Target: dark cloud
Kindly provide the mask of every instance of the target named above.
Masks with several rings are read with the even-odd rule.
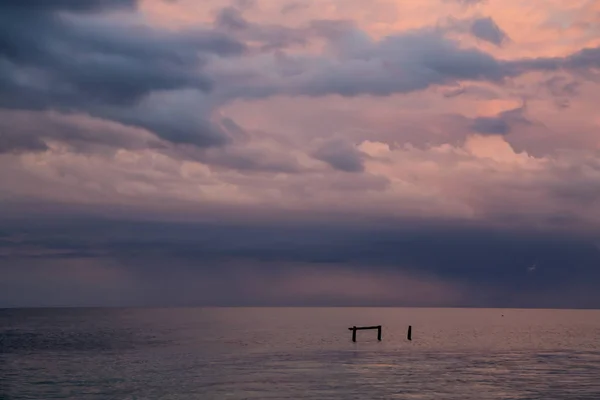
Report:
[[[191,89],[204,93],[212,88],[211,78],[199,71],[209,55],[234,55],[243,51],[243,45],[224,34],[208,30],[199,30],[176,33],[145,27],[122,21],[102,18],[98,12],[117,7],[132,7],[136,4],[130,1],[86,2],[64,1],[35,2],[25,1],[31,7],[24,7],[20,2],[0,2],[0,92],[2,96],[0,107],[26,109],[52,109],[78,111],[146,128],[168,140],[205,146],[223,143],[225,139],[201,124],[196,127],[179,121],[160,119],[148,114],[129,112],[141,101],[155,92]],[[56,13],[63,10],[91,13],[84,15],[67,15]]]
[[[352,24],[342,21],[313,21],[307,31],[328,41],[328,53],[317,56],[279,53],[274,57],[262,59],[261,68],[247,67],[228,68],[226,73],[215,72],[215,77],[220,95],[227,99],[238,98],[266,97],[274,95],[292,95],[323,96],[334,94],[345,96],[375,95],[380,96],[424,90],[435,85],[453,85],[461,81],[477,81],[501,84],[507,80],[533,71],[549,72],[561,70],[580,74],[585,77],[600,66],[600,48],[583,49],[565,57],[546,57],[503,60],[477,48],[465,48],[458,41],[450,39],[446,34],[453,31],[470,32],[481,39],[500,45],[509,39],[490,17],[472,20],[452,20],[445,26],[435,29],[423,29],[399,33],[375,40]],[[237,85],[228,85],[234,78]]]
[[[50,286],[63,279],[73,279],[78,276],[103,285],[101,278],[109,273],[111,287],[125,290],[148,290],[145,296],[155,304],[172,305],[177,291],[185,291],[191,304],[254,304],[260,297],[251,287],[261,279],[268,279],[260,290],[267,290],[272,278],[294,272],[297,282],[318,270],[321,275],[342,270],[341,276],[368,274],[388,275],[398,273],[410,276],[430,276],[461,288],[463,305],[488,306],[549,306],[542,301],[535,303],[535,295],[583,285],[590,290],[575,298],[560,296],[551,306],[599,306],[598,287],[589,282],[600,282],[597,266],[600,254],[593,237],[555,235],[533,230],[509,231],[456,224],[433,224],[405,220],[384,226],[341,226],[324,221],[320,224],[302,225],[241,225],[94,221],[72,219],[64,222],[5,222],[0,237],[1,269],[13,287],[41,287],[45,275],[23,265],[42,262],[57,273],[56,282],[44,280]],[[2,304],[45,304],[53,300],[43,296],[49,290],[47,285],[44,291],[0,291]],[[218,295],[204,296],[203,292],[188,286],[185,282],[213,282],[220,281]],[[430,304],[421,299],[386,305],[415,305]],[[298,299],[298,304],[313,304],[310,296]],[[336,299],[320,297],[321,305],[335,303]],[[281,304],[282,296],[269,299],[269,305]],[[24,276],[17,273],[13,265],[31,272]],[[64,272],[58,265],[74,264]],[[530,299],[526,302],[514,301],[525,296]],[[490,292],[490,297],[481,297],[481,292]],[[449,305],[440,300],[432,305]],[[157,290],[162,284],[165,290]]]
[[[575,69],[584,68],[596,68],[600,67],[600,47],[596,47],[592,48],[586,48],[579,51],[567,57],[562,63],[566,68],[571,68]],[[559,66],[561,63],[559,58],[559,60]],[[548,59],[551,60],[556,60],[554,59]]]
[[[86,153],[95,153],[108,150],[125,149],[131,150],[153,148],[158,150],[166,147],[166,144],[154,136],[134,129],[124,127],[104,121],[94,120],[63,115],[22,111],[0,111],[0,153],[36,152],[48,150],[48,141],[59,142],[63,145],[70,147],[71,151]]]
[[[240,10],[234,7],[227,7],[218,11],[215,21],[215,24],[217,27],[231,30],[245,30],[250,27],[250,23],[244,19]]]
[[[341,39],[343,40],[344,35],[352,35],[357,29],[356,22],[349,20],[316,19],[318,20],[312,20],[309,25],[309,29],[316,35],[334,42]]]
[[[557,168],[554,171],[557,177],[556,181],[547,188],[549,196],[555,196],[562,202],[581,209],[592,209],[600,203],[600,182],[596,180],[585,179],[588,177],[600,173],[600,160],[597,156],[589,160],[582,160],[578,163],[569,167]]]
[[[596,49],[586,49],[563,58],[518,59],[509,61],[500,60],[488,53],[476,48],[463,48],[460,43],[445,36],[447,29],[411,31],[389,36],[377,41],[351,25],[330,21],[312,24],[326,34],[332,54],[325,56],[306,56],[281,54],[274,58],[267,68],[263,63],[260,70],[251,68],[229,69],[227,73],[215,73],[221,95],[226,98],[239,98],[266,97],[274,95],[293,95],[322,96],[337,94],[346,97],[364,95],[386,96],[396,93],[407,93],[426,89],[434,85],[453,85],[461,81],[480,81],[501,84],[508,78],[513,78],[532,71],[554,71],[560,69],[584,73],[600,66],[600,51]],[[493,35],[483,29],[477,34],[499,44],[502,35]],[[484,19],[481,26],[491,27],[493,21]],[[237,85],[227,85],[234,78]]]
[[[494,117],[478,117],[473,120],[471,128],[478,133],[487,134],[496,134],[505,135],[511,132],[511,131],[515,125],[524,124],[528,125],[532,123],[524,116],[525,106],[518,108],[502,112]]]
[[[452,98],[464,95],[468,95],[485,100],[495,99],[499,98],[499,94],[490,88],[485,87],[476,85],[467,85],[465,86],[461,86],[455,89],[451,89],[444,92],[443,96],[447,98]]]
[[[186,159],[201,162],[215,168],[230,169],[246,173],[297,173],[307,169],[301,166],[296,158],[290,151],[289,146],[283,146],[276,141],[272,142],[266,141],[267,145],[265,146],[266,133],[262,132],[256,133],[247,131],[230,118],[226,117],[215,122],[215,126],[228,137],[232,140],[228,146],[207,148],[202,148],[186,146],[178,146],[168,149],[164,153],[176,159]],[[262,138],[262,145],[256,146],[255,143],[260,143]]]
[[[511,71],[512,74],[522,74],[531,71],[548,71],[552,72],[562,70],[570,71],[570,72],[582,74],[585,76],[587,72],[600,68],[600,47],[585,48],[565,57],[543,57],[518,60],[508,63],[507,66]]]
[[[571,79],[564,76],[555,76],[551,78],[543,82],[543,83],[552,95],[558,97],[569,97],[577,95],[579,93],[581,84],[576,80]]]
[[[293,47],[303,47],[314,39],[339,40],[343,35],[356,29],[355,21],[322,19],[312,20],[302,26],[292,28],[277,24],[257,23],[247,20],[243,14],[245,8],[230,6],[217,10],[214,25],[217,30],[225,32],[243,42],[247,43],[260,53],[286,50]]]
[[[49,10],[55,10],[77,12],[96,12],[101,10],[116,9],[133,9],[137,4],[139,0],[88,0],[84,1],[74,0],[0,0],[0,8],[5,9],[21,9],[30,12],[46,12]]]
[[[581,85],[580,81],[563,75],[556,75],[542,82],[542,87],[549,92],[554,99],[556,106],[560,109],[570,108],[572,98],[579,94]]]
[[[499,134],[504,135],[509,133],[511,128],[509,124],[506,120],[501,117],[477,117],[473,122],[472,129],[478,133],[491,134]]]
[[[586,49],[564,58],[544,58],[503,61],[475,48],[465,49],[438,30],[418,30],[390,36],[378,41],[374,40],[347,21],[314,21],[301,28],[289,28],[274,24],[261,25],[244,19],[241,5],[221,9],[216,16],[214,29],[201,29],[173,32],[136,25],[126,18],[116,19],[102,18],[102,11],[117,9],[133,9],[134,1],[83,2],[65,1],[52,2],[30,1],[3,1],[0,6],[0,107],[17,109],[73,111],[144,128],[171,142],[206,147],[224,145],[232,140],[224,130],[209,121],[213,104],[246,97],[264,97],[280,94],[318,96],[333,94],[352,96],[368,94],[382,96],[426,89],[434,85],[452,84],[462,80],[499,82],[530,71],[550,71],[565,69],[582,72],[600,66],[599,49]],[[289,55],[281,50],[291,46],[302,46],[316,36],[328,40],[331,54],[318,56]],[[507,38],[491,18],[480,18],[471,23],[472,33],[498,45]],[[507,128],[501,120],[483,120],[477,123],[481,131],[505,132]],[[41,141],[11,140],[16,148],[43,149]],[[236,68],[220,71],[217,57],[240,56],[233,61]],[[252,59],[275,50],[259,70],[254,70]],[[259,49],[242,57],[246,48],[244,41]],[[204,67],[211,62],[210,74]]]
[[[302,172],[305,168],[301,167],[296,158],[289,154],[283,153],[283,154],[265,149],[255,149],[242,146],[238,147],[231,147],[220,149],[196,150],[189,152],[184,149],[179,149],[175,152],[179,157],[183,157],[205,163],[217,168],[219,167],[239,171],[246,173],[254,172],[271,173],[286,173],[290,174]]]
[[[173,32],[137,25],[126,18],[118,19],[102,18],[102,10],[136,7],[133,1],[90,2],[85,6],[70,1],[28,3],[32,7],[23,7],[20,2],[0,2],[0,107],[12,109],[43,110],[52,109],[64,112],[79,112],[147,129],[165,140],[178,144],[190,144],[200,147],[222,146],[234,140],[225,129],[211,122],[211,111],[215,106],[238,98],[265,97],[279,94],[317,96],[335,95],[354,96],[368,94],[380,96],[423,90],[435,85],[453,84],[463,80],[500,83],[505,79],[536,70],[548,71],[562,69],[584,71],[600,66],[598,49],[586,49],[565,58],[544,58],[503,61],[475,48],[464,48],[438,30],[418,30],[390,36],[378,41],[374,40],[348,21],[318,20],[299,28],[289,28],[273,24],[261,25],[244,19],[241,6],[221,9],[216,16],[214,28]],[[282,50],[292,46],[301,46],[316,37],[327,40],[331,53],[317,56],[291,55]],[[491,18],[482,18],[473,23],[474,34],[485,40],[500,44],[505,37]],[[10,139],[4,134],[4,149],[44,149],[41,139]],[[506,132],[507,128],[503,120],[481,120],[475,124],[480,131]],[[221,69],[219,62],[231,62],[235,67]],[[253,43],[249,53],[245,53],[245,42]],[[261,60],[259,69],[254,69],[255,60]]]
[[[314,157],[329,164],[332,167],[338,170],[349,172],[363,172],[364,170],[363,160],[364,156],[354,145],[342,140],[331,140],[324,143],[313,153]]]
[[[48,146],[37,134],[31,135],[16,133],[3,127],[0,127],[0,154],[5,153],[16,153],[35,152],[48,150]]]
[[[314,70],[310,81],[299,83],[295,89],[301,94],[316,96],[334,93],[346,96],[353,96],[362,94],[387,95],[394,93],[403,93],[425,89],[434,84],[441,84],[461,79],[499,81],[505,77],[505,72],[501,63],[488,54],[475,49],[461,49],[458,44],[434,32],[411,32],[403,35],[391,36],[375,43],[357,41],[352,46],[341,53],[336,63],[325,63]]]
[[[269,51],[286,48],[294,46],[305,46],[314,34],[309,28],[291,28],[276,24],[259,24],[251,22],[245,19],[242,9],[234,7],[225,7],[217,12],[214,24],[216,28],[227,32],[242,41],[259,43],[260,51]]]
[[[485,18],[480,18],[473,20],[470,30],[472,34],[476,37],[480,39],[491,43],[497,46],[501,45],[509,38],[506,34],[496,23],[490,16]]]

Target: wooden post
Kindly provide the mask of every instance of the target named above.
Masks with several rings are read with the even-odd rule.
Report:
[[[412,339],[412,326],[410,326],[409,325],[407,334],[407,338],[410,342]]]
[[[378,326],[373,326],[359,327],[355,326],[348,328],[348,329],[352,331],[352,341],[356,343],[356,334],[357,330],[372,330],[377,329],[378,331],[378,340],[381,341],[382,331],[382,326],[380,325]]]

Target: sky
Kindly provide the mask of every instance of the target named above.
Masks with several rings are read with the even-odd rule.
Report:
[[[600,0],[370,0],[289,0],[0,0],[0,307],[75,306],[407,306],[600,308],[600,117],[595,108],[600,102]]]

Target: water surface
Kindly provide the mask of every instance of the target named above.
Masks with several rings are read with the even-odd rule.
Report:
[[[600,311],[467,309],[359,308],[188,308],[184,309],[60,309],[0,310],[0,399],[297,399],[301,398],[326,399],[600,399]],[[355,325],[383,325],[383,341],[378,343],[376,331],[358,331],[358,343],[352,343],[349,327]],[[413,341],[406,341],[407,325],[413,325]]]

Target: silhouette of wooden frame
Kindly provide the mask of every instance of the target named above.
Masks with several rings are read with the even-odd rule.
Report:
[[[357,330],[372,330],[377,329],[378,331],[378,338],[377,336],[378,341],[381,341],[382,335],[382,327],[380,324],[379,326],[375,326],[359,327],[354,326],[348,329],[352,331],[352,341],[356,343],[356,334]]]

